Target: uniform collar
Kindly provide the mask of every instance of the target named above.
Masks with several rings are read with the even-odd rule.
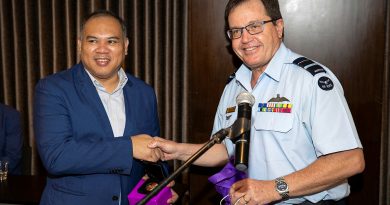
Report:
[[[283,66],[286,62],[284,61],[289,58],[287,58],[289,54],[289,49],[285,46],[283,42],[282,42],[279,48],[269,63],[266,69],[262,75],[261,77],[260,75],[259,81],[263,76],[264,74],[268,76],[276,81],[280,80],[281,73]],[[247,90],[251,90],[250,82],[251,78],[252,72],[245,64],[242,64],[235,74],[236,76],[236,80],[240,82]]]
[[[283,66],[286,62],[284,61],[287,59],[289,51],[286,47],[283,42],[282,42],[278,50],[273,57],[267,67],[265,71],[266,74],[276,81],[280,82],[279,81],[280,79]]]

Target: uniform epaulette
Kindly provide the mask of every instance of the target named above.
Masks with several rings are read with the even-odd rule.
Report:
[[[227,80],[226,84],[229,84],[231,81],[232,80],[235,78],[235,74],[237,70],[235,71],[231,74]]]
[[[312,74],[313,76],[319,73],[326,73],[326,70],[320,65],[311,60],[306,58],[307,57],[299,57],[293,61],[293,64],[297,65],[303,68]]]

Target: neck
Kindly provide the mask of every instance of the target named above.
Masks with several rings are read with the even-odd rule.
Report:
[[[264,71],[265,69],[265,67],[258,67],[260,68],[253,69],[252,72],[251,83],[251,87],[254,88],[258,80],[258,79]]]
[[[119,75],[114,75],[116,76],[108,79],[100,79],[98,80],[102,85],[108,93],[112,93],[115,90],[119,83]]]

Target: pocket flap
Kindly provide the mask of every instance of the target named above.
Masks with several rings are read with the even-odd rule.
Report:
[[[291,130],[293,125],[293,113],[289,113],[269,112],[257,112],[254,124],[255,129],[258,130],[263,130],[272,131],[283,132],[283,133],[287,132]]]

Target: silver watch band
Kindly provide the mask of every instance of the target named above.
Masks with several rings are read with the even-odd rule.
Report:
[[[276,189],[276,190],[282,198],[284,200],[289,198],[289,189],[288,185],[285,181],[283,177],[280,177],[275,180],[276,185],[275,183]],[[285,185],[284,190],[281,190],[278,188],[278,184],[280,187],[281,183],[284,187]]]
[[[289,197],[288,193],[282,192],[284,193],[279,193],[283,200],[290,198]]]

